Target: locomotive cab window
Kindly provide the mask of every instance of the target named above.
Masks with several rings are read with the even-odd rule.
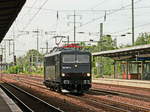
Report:
[[[90,59],[89,55],[85,54],[80,54],[76,55],[72,54],[67,54],[63,55],[63,59],[62,57],[63,63],[89,63]]]
[[[89,63],[89,55],[83,54],[78,54],[77,57],[77,62],[80,63]]]
[[[61,59],[63,59],[63,63],[75,63],[75,55],[73,54],[67,54],[62,56],[64,57]]]

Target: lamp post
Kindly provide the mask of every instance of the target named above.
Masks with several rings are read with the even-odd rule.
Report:
[[[39,36],[40,30],[38,29],[31,32],[38,34],[37,35],[37,50],[39,53]]]
[[[134,47],[134,0],[132,0],[132,44]]]

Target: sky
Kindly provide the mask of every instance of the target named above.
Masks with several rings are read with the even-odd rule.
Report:
[[[100,23],[103,23],[104,27],[104,35],[110,34],[112,37],[117,39],[117,46],[124,45],[132,43],[131,34],[125,34],[131,31],[131,23],[132,19],[131,6],[131,0],[28,0],[23,8],[7,34],[5,38],[12,38],[15,34],[15,53],[17,56],[21,56],[25,54],[29,49],[37,49],[37,40],[36,33],[32,32],[38,29],[40,33],[39,34],[39,48],[46,48],[46,42],[47,40],[50,48],[56,46],[53,36],[54,36],[54,30],[56,35],[60,35],[67,36],[69,35],[71,41],[73,41],[73,15],[75,9],[76,17],[76,40],[81,41],[87,41],[91,39],[95,40],[99,40]],[[135,40],[139,34],[143,32],[150,32],[150,0],[134,0],[135,10]],[[122,33],[127,35],[125,37],[121,37]],[[77,32],[85,32],[81,34]],[[45,32],[48,32],[46,36]],[[92,35],[89,35],[89,31],[90,33]],[[42,52],[42,49],[39,50]],[[104,20],[104,16],[106,17]],[[8,48],[7,51],[8,53]],[[8,43],[7,44],[8,47]]]

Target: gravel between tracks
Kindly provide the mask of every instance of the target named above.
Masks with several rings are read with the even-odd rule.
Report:
[[[140,88],[134,87],[122,86],[116,85],[104,84],[98,83],[94,83],[93,82],[92,87],[98,89],[102,89],[113,90],[123,92],[136,94],[150,96],[150,89]]]
[[[104,110],[102,110],[100,111],[99,109],[89,105],[86,102],[78,100],[71,98],[68,97],[52,91],[39,89],[38,87],[34,87],[27,85],[25,86],[21,84],[17,81],[13,81],[14,82],[17,84],[18,84],[24,88],[28,91],[34,92],[32,93],[35,94],[51,104],[57,105],[57,107],[59,107],[67,112],[104,112]],[[141,95],[141,94],[143,95],[150,96],[150,89],[145,89],[129,87],[118,86],[101,84],[93,83],[92,87],[98,89],[103,89],[119,91],[124,92],[131,93],[135,93]],[[122,97],[113,95],[101,95],[93,94],[89,96],[92,97],[96,99],[101,98],[112,100],[120,102],[125,102],[131,104],[137,105],[145,107],[150,108],[150,102],[146,102],[138,100],[127,98]],[[42,82],[42,77],[41,77],[37,77],[37,78],[40,82],[40,78]],[[9,81],[13,82],[12,81],[12,80],[9,79]],[[33,76],[31,77],[35,77],[37,76]],[[6,79],[8,80],[8,78]],[[14,76],[15,78],[15,75]]]
[[[18,82],[20,81],[15,81],[11,79],[5,78],[3,76],[3,80],[6,80],[4,81],[10,82],[24,89],[24,90],[29,92],[51,104],[65,111],[66,112],[107,112],[103,110],[98,108],[97,106],[97,108],[87,104],[86,102],[82,101],[72,98],[69,97],[61,94],[59,93],[54,92],[47,89],[42,89],[38,87],[26,85],[22,83]]]

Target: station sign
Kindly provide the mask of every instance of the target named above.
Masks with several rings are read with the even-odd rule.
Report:
[[[140,61],[150,60],[150,57],[137,57],[137,60]]]

